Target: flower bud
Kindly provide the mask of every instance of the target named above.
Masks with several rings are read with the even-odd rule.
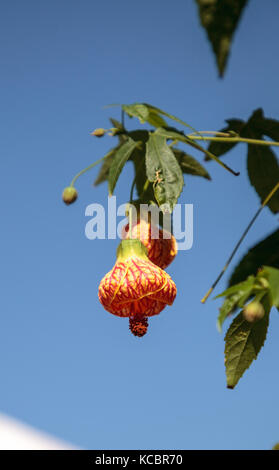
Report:
[[[173,260],[177,253],[177,244],[174,236],[159,228],[143,219],[138,218],[137,222],[133,224],[131,234],[133,239],[138,238],[147,249],[148,258],[155,264],[164,270]],[[123,227],[122,234],[123,239],[129,239],[129,223],[127,225]],[[164,236],[168,236],[168,238],[164,238]]]
[[[263,306],[259,301],[255,300],[251,302],[251,303],[244,307],[243,312],[243,316],[247,322],[255,322],[263,318],[265,311]]]
[[[74,203],[78,196],[77,190],[74,187],[70,186],[64,189],[62,196],[63,201],[68,205]]]
[[[96,129],[90,134],[97,137],[101,137],[104,136],[105,132],[106,134],[106,130],[102,128],[98,128]]]

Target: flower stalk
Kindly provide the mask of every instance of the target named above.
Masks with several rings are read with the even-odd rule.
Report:
[[[245,143],[249,144],[269,146],[279,146],[279,142],[271,141],[260,140],[258,139],[244,138],[236,136],[227,137],[221,136],[220,137],[200,136],[194,134],[191,134],[187,135],[188,138],[197,141],[195,140],[209,141],[229,143]],[[204,131],[200,133],[206,132],[210,132],[211,134],[211,131]],[[221,133],[215,132],[215,133],[216,135]]]

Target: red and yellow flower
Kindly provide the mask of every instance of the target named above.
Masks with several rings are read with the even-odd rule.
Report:
[[[122,241],[118,247],[117,256],[117,260],[113,268],[102,280],[99,287],[99,299],[104,308],[112,314],[122,317],[129,317],[130,321],[130,328],[133,334],[137,336],[142,336],[146,333],[148,325],[147,317],[158,314],[168,305],[172,305],[176,296],[176,287],[170,276],[162,269],[149,260],[146,253],[146,249],[139,239],[128,239]]]
[[[139,239],[147,249],[148,258],[155,264],[163,269],[165,269],[174,259],[177,253],[177,244],[174,236],[148,222],[143,219],[138,219],[137,222],[132,225],[131,236],[132,239]],[[129,223],[123,229],[122,238],[126,239],[130,236],[129,231]]]

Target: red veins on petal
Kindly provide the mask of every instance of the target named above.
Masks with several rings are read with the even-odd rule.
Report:
[[[102,280],[99,287],[99,299],[106,310],[113,314],[123,317],[145,317],[158,314],[164,309],[166,305],[171,305],[176,297],[176,288],[175,284],[167,273],[147,259],[135,256],[132,256],[126,260],[116,262],[113,268]]]
[[[132,238],[138,238],[143,244],[147,249],[148,253],[148,258],[155,264],[163,269],[164,269],[172,262],[175,257],[177,253],[177,245],[175,237],[171,234],[171,238],[164,238],[164,231],[151,224],[142,219],[137,221],[132,227]],[[123,228],[122,237],[123,239],[127,239],[129,236],[129,223]]]

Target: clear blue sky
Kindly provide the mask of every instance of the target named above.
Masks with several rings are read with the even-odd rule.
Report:
[[[1,62],[1,247],[0,410],[39,428],[87,449],[217,449],[270,448],[279,438],[278,381],[278,312],[272,312],[268,340],[259,357],[233,392],[226,389],[223,352],[224,342],[215,325],[220,302],[210,299],[204,307],[199,301],[212,283],[246,225],[258,207],[258,197],[249,185],[245,166],[246,146],[238,147],[227,156],[226,162],[242,173],[237,179],[212,162],[207,164],[213,178],[212,182],[188,176],[181,203],[194,203],[194,246],[189,252],[180,252],[168,271],[176,282],[178,293],[175,304],[150,322],[150,331],[141,341],[129,334],[127,322],[104,311],[97,298],[98,282],[114,264],[117,240],[89,241],[84,234],[86,205],[95,202],[106,204],[107,186],[92,187],[96,169],[78,181],[79,200],[69,208],[61,203],[61,191],[79,170],[105,154],[112,144],[110,138],[95,139],[88,134],[96,127],[107,127],[109,116],[119,117],[117,109],[103,109],[104,105],[115,102],[147,101],[176,115],[201,130],[222,128],[225,118],[238,117],[246,119],[256,107],[262,106],[267,116],[278,118],[278,25],[279,5],[274,1],[269,9],[261,0],[251,0],[242,18],[224,80],[218,79],[213,55],[197,17],[196,4],[191,0],[130,2],[126,0],[101,2],[64,0],[43,2],[11,0],[2,4],[0,26]],[[278,218],[265,209],[236,256],[234,263],[255,243],[278,227]],[[132,171],[128,166],[122,174],[116,193],[120,204],[127,200]],[[226,286],[227,275],[218,287],[216,294]]]

